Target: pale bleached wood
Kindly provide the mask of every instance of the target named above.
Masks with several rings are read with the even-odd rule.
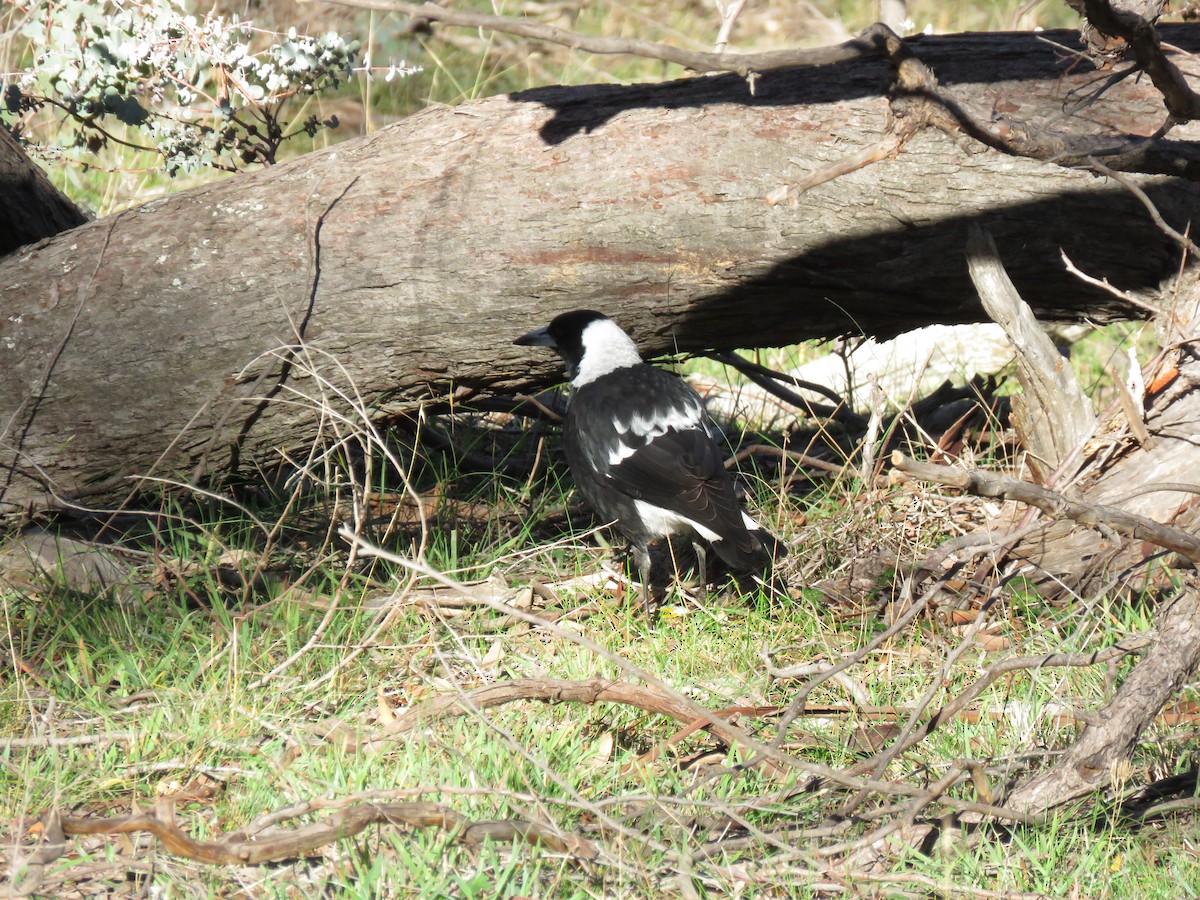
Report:
[[[994,239],[973,222],[968,230],[967,247],[968,269],[985,311],[1004,331],[1016,352],[1017,378],[1023,392],[1013,397],[1013,424],[1028,454],[1028,464],[1037,481],[1045,483],[1066,463],[1079,458],[1079,451],[1095,430],[1096,421],[1089,398],[1085,394],[1069,362],[1050,340],[1027,303],[1023,300],[1006,272]]]

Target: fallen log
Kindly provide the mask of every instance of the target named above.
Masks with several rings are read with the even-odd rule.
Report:
[[[552,363],[527,358],[510,340],[558,310],[589,305],[615,314],[648,352],[776,345],[845,333],[887,335],[922,324],[982,319],[963,259],[965,223],[979,219],[995,238],[1013,281],[1041,318],[1099,320],[1144,315],[1144,307],[1077,280],[1062,266],[1061,249],[1088,274],[1114,282],[1139,300],[1152,300],[1178,269],[1178,250],[1127,191],[1086,172],[962,144],[934,129],[904,138],[897,155],[813,187],[793,202],[770,206],[763,199],[784,185],[834,166],[891,133],[888,61],[868,58],[760,75],[753,90],[734,74],[654,85],[547,88],[421,113],[378,133],[245,177],[214,183],[85,225],[0,259],[0,353],[0,522],[11,523],[48,505],[117,503],[147,475],[202,479],[278,461],[280,449],[306,446],[321,438],[321,407],[352,387],[371,416],[385,418],[429,401],[527,389],[558,376]],[[1135,78],[1114,84],[1099,107],[1071,103],[1100,76],[1056,49],[1071,33],[966,35],[921,39],[911,46],[976,118],[1019,115],[1029,129],[1069,128],[1092,142],[1156,130],[1162,99]],[[1182,178],[1137,176],[1166,219],[1182,229],[1200,199],[1200,188]],[[1163,28],[1165,41],[1200,50],[1200,29]],[[1167,147],[1176,171],[1190,173],[1190,144]]]

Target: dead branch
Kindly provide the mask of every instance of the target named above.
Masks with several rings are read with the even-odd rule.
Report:
[[[1094,28],[1103,34],[1125,40],[1133,50],[1138,66],[1150,76],[1152,82],[1162,95],[1171,118],[1182,121],[1200,118],[1200,96],[1192,91],[1181,71],[1163,53],[1159,36],[1152,22],[1138,15],[1114,9],[1109,0],[1084,0],[1084,11],[1087,19]]]
[[[1007,799],[1008,805],[1026,812],[1042,812],[1106,786],[1132,755],[1140,736],[1166,702],[1195,674],[1200,664],[1200,597],[1197,593],[1195,576],[1190,574],[1183,590],[1160,612],[1156,626],[1157,640],[1141,662],[1130,672],[1111,701],[1095,713],[1081,735],[1053,766],[1019,784]]]
[[[805,683],[790,703],[780,720],[773,745],[778,746],[783,743],[789,726],[805,711],[808,697],[820,685],[859,663],[915,620],[935,597],[941,588],[942,579],[932,586],[884,631],[877,635],[868,643],[836,664],[825,668]],[[765,661],[770,668],[769,656]]]
[[[1161,141],[1162,131],[1150,137],[1133,134],[1099,136],[1064,133],[1006,117],[995,110],[987,121],[970,113],[951,92],[942,87],[933,71],[912,52],[907,42],[882,36],[881,40],[896,73],[892,94],[891,107],[894,118],[920,127],[931,126],[951,135],[962,134],[1004,154],[1050,162],[1065,167],[1089,168],[1099,158],[1104,158],[1111,168],[1123,171],[1168,174],[1196,178],[1196,160],[1193,147]]]
[[[976,222],[969,226],[966,249],[969,272],[985,311],[1002,328],[1017,353],[1017,377],[1023,393],[1013,398],[1013,422],[1030,456],[1030,467],[1039,481],[1045,484],[1094,433],[1096,421],[1089,402],[1071,368],[1045,333],[1007,274],[994,241]]]
[[[1200,247],[1186,235],[1171,227],[1163,218],[1156,205],[1140,187],[1122,174],[1113,170],[1097,160],[1091,160],[1089,166],[1099,173],[1112,178],[1133,194],[1143,205],[1158,228],[1178,244],[1183,250],[1194,258],[1200,256]]]
[[[822,66],[871,56],[888,55],[897,73],[891,102],[894,119],[886,137],[873,147],[826,168],[797,185],[782,187],[768,196],[772,203],[897,153],[911,136],[928,124],[952,134],[960,132],[1003,153],[1051,162],[1068,167],[1086,167],[1090,158],[1104,157],[1114,169],[1195,177],[1198,162],[1191,147],[1161,142],[1166,127],[1150,138],[1132,134],[1101,138],[1064,134],[1006,118],[993,110],[989,122],[970,114],[938,82],[931,69],[913,55],[908,44],[883,23],[876,23],[852,40],[831,47],[743,54],[694,51],[642,40],[593,36],[516,18],[449,9],[432,3],[419,4],[390,0],[324,0],[333,4],[399,12],[415,19],[507,33],[598,54],[621,54],[675,63],[698,72],[732,71],[753,81],[754,75],[785,67]],[[1131,42],[1175,118],[1191,118],[1198,102],[1179,69],[1164,56],[1155,28],[1144,24],[1130,28]],[[1097,6],[1097,16],[1112,11],[1104,0],[1089,0],[1088,7]]]
[[[213,841],[196,841],[174,821],[173,806],[161,802],[154,812],[104,818],[66,816],[50,810],[42,818],[48,824],[57,819],[64,835],[111,835],[149,832],[159,839],[170,853],[203,863],[215,865],[256,865],[301,856],[328,844],[356,835],[373,824],[399,825],[411,828],[441,828],[456,840],[475,847],[486,840],[505,842],[520,840],[585,859],[594,859],[599,850],[587,839],[519,818],[476,823],[437,803],[417,801],[404,802],[360,803],[341,808],[321,821],[292,829],[268,831],[249,838],[244,831],[227,832]],[[288,819],[315,812],[320,805],[302,804],[289,810]]]
[[[773,395],[797,408],[812,418],[827,418],[842,422],[849,427],[860,429],[865,428],[868,419],[852,411],[845,400],[827,387],[801,379],[787,373],[778,372],[747,359],[731,351],[706,353],[710,358],[736,370]],[[778,382],[785,382],[799,388],[823,395],[835,405],[828,406],[810,401],[800,395],[781,386]]]
[[[801,759],[760,741],[743,729],[723,719],[713,711],[669,688],[653,675],[582,635],[569,632],[526,611],[485,596],[479,599],[498,612],[509,614],[590,651],[614,664],[630,677],[644,681],[647,686],[661,692],[689,716],[688,721],[701,720],[720,738],[730,744],[737,744],[754,753],[753,760],[744,764],[745,768],[767,761],[806,776],[814,787],[824,782],[860,791],[873,791],[885,796],[918,797],[925,793],[922,788],[902,783],[850,776],[834,767]],[[447,586],[455,586],[456,582],[424,563],[398,555],[374,546],[344,526],[339,532],[346,540],[358,543],[361,555],[381,557]],[[1040,817],[990,804],[970,802],[954,797],[943,796],[936,801],[947,808],[992,816],[1002,820],[1031,824],[1042,821]]]
[[[1153,646],[1125,680],[1111,701],[1089,720],[1081,736],[1055,765],[1018,786],[1006,804],[1024,812],[1039,813],[1102,787],[1114,777],[1117,767],[1127,762],[1141,734],[1166,703],[1200,667],[1200,603],[1192,574],[1182,592],[1159,613]],[[1115,507],[1073,501],[1062,495],[1015,479],[914,462],[895,452],[892,460],[898,471],[927,480],[962,488],[978,495],[1022,502],[1036,507],[1053,516],[1061,516],[1092,527],[1103,528],[1178,552],[1194,562],[1200,557],[1200,541],[1183,531]],[[979,682],[929,721],[935,725],[958,704],[965,706],[976,694]],[[1131,646],[1117,644],[1109,652],[1129,652]],[[919,739],[919,731],[910,739]]]
[[[768,204],[773,206],[786,201],[794,201],[803,194],[815,187],[885,159],[892,158],[900,151],[909,136],[891,132],[882,139],[815,172],[800,181],[777,188],[766,195],[765,199]]]
[[[1009,477],[974,470],[968,471],[951,467],[913,461],[897,450],[892,453],[892,464],[899,474],[962,489],[979,496],[1016,501],[1033,506],[1054,517],[1064,517],[1080,524],[1099,529],[1107,529],[1134,539],[1144,540],[1182,555],[1200,565],[1200,540],[1187,532],[1111,506],[1072,500],[1060,493]]]
[[[488,708],[524,700],[536,700],[549,703],[576,702],[590,705],[600,702],[611,702],[634,706],[643,710],[667,716],[683,723],[693,723],[697,717],[667,692],[651,686],[636,685],[630,682],[596,677],[580,681],[565,679],[539,678],[515,679],[484,686],[467,692],[437,697],[408,710],[388,724],[387,732],[403,734],[417,728],[428,726],[438,719],[464,715]]]
[[[1062,653],[1014,657],[993,662],[976,681],[931,715],[929,719],[894,746],[885,750],[888,760],[913,747],[938,728],[965,712],[967,707],[998,679],[1005,675],[1016,671],[1070,667],[1085,667],[1109,662],[1137,652],[1154,643],[1157,635],[1152,633],[1133,636],[1110,646],[1092,652],[1068,654]],[[882,753],[875,758],[863,762],[851,769],[852,773],[867,771],[875,765]]]
[[[791,50],[744,53],[691,51],[669,45],[636,39],[594,36],[513,17],[483,14],[467,10],[451,9],[432,3],[410,3],[399,0],[323,0],[331,4],[401,13],[415,19],[471,28],[480,28],[560,45],[590,53],[611,55],[620,54],[673,63],[698,72],[734,72],[744,77],[778,68],[825,65],[878,55],[888,35],[899,40],[888,27],[878,23],[864,31],[859,37],[835,46],[802,50]]]
[[[57,811],[51,810],[41,820],[42,830],[40,843],[36,850],[23,860],[23,873],[15,858],[9,885],[0,885],[0,897],[26,897],[35,894],[42,885],[46,867],[61,857],[69,847],[65,837],[60,816]]]

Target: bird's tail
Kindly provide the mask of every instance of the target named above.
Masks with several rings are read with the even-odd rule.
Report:
[[[744,572],[765,572],[788,555],[788,548],[783,542],[757,524],[747,515],[743,514],[746,525],[745,531],[735,537],[711,542],[711,546],[719,558],[732,570]]]

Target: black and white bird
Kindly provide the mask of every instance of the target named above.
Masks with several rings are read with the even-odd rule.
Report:
[[[602,520],[613,522],[629,541],[643,581],[643,600],[647,600],[650,571],[649,543],[673,535],[687,535],[697,546],[703,579],[704,544],[734,571],[763,573],[786,552],[782,545],[742,510],[712,425],[699,395],[681,379],[644,363],[633,340],[609,317],[587,309],[557,315],[549,325],[519,337],[514,343],[525,346],[546,346],[557,352],[566,363],[570,386],[565,425],[565,451],[576,485]]]

